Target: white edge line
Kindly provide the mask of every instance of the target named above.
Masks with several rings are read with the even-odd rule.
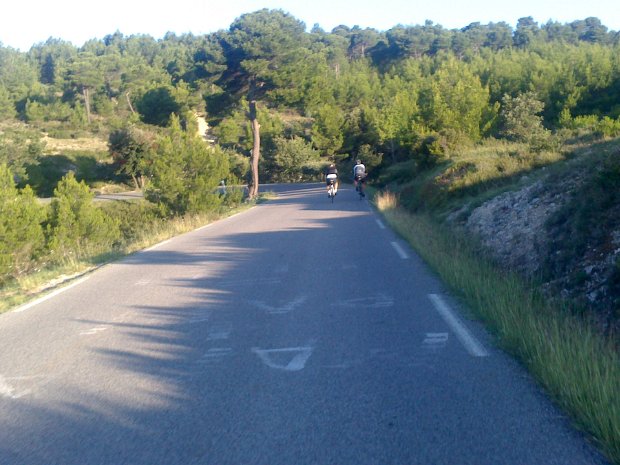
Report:
[[[403,259],[408,259],[409,257],[408,255],[403,249],[397,242],[391,242],[392,245],[402,260]]]
[[[454,332],[468,352],[473,356],[480,357],[485,357],[489,355],[487,351],[484,348],[459,320],[439,295],[435,294],[429,294],[428,296],[438,312]]]
[[[386,229],[386,228],[382,221],[378,219],[376,219],[376,221],[378,225],[381,229]]]
[[[208,224],[207,224],[196,229],[195,231],[199,231],[212,227],[214,223],[210,223]]]
[[[256,208],[256,204],[248,209],[240,211],[229,216],[218,219],[206,224],[186,233],[180,234],[174,238],[182,236],[180,235],[188,234],[193,232],[200,231],[205,229],[210,228],[218,224],[223,223],[227,221],[242,215]]]
[[[143,250],[147,251],[151,251],[156,249],[161,246],[166,244],[172,241],[172,239],[167,239],[146,249]]]
[[[216,225],[227,221],[237,217],[243,215],[257,207],[257,205],[255,205],[245,210],[235,213],[234,214],[214,221],[205,225],[201,226],[194,230],[189,232],[199,231]],[[178,237],[180,236],[176,236],[174,237]]]
[[[85,281],[91,277],[89,276],[82,278],[71,284],[56,290],[40,298],[28,303],[18,307],[12,311],[15,313],[22,312],[43,302],[54,297],[59,294],[68,290],[73,287],[77,286]]]
[[[242,211],[234,214],[230,216],[220,219],[199,227],[191,231],[181,234],[175,236],[169,239],[165,240],[150,247],[142,250],[143,251],[150,251],[154,250],[159,247],[172,241],[172,240],[187,234],[198,231],[213,227],[215,224],[223,222],[231,219],[241,215],[255,208],[255,205],[247,210]]]

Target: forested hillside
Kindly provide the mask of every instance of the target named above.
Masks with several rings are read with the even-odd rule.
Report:
[[[326,162],[334,161],[347,173],[355,157],[363,159],[376,185],[399,191],[402,204],[465,223],[472,210],[493,194],[514,187],[516,181],[557,165],[575,167],[556,173],[558,185],[570,175],[579,178],[573,193],[581,200],[593,196],[587,205],[566,204],[544,227],[557,232],[553,258],[532,271],[549,283],[587,280],[575,262],[594,247],[620,248],[618,209],[619,158],[614,139],[620,135],[620,33],[609,30],[597,17],[565,24],[554,22],[539,24],[526,16],[513,28],[505,23],[473,24],[452,31],[430,21],[422,25],[394,27],[386,31],[340,26],[328,32],[315,25],[309,32],[303,23],[281,10],[262,10],[241,16],[226,30],[202,36],[169,34],[159,40],[145,35],[124,36],[120,31],[78,46],[52,38],[24,53],[0,46],[0,164],[8,168],[0,183],[4,198],[21,198],[24,212],[34,209],[33,194],[51,195],[56,184],[70,169],[76,178],[64,178],[58,189],[70,191],[78,181],[120,183],[143,190],[159,215],[175,215],[210,208],[222,201],[210,194],[221,179],[250,181],[250,160],[257,161],[261,182],[318,180]],[[23,214],[37,224],[20,224],[23,231],[0,251],[4,256],[4,278],[16,277],[33,266],[23,264],[42,256],[42,247],[58,253],[63,215],[59,203],[50,214]],[[50,150],[52,139],[97,138],[109,147],[89,169],[80,169],[88,154]],[[620,266],[616,253],[608,266],[601,299],[588,299],[605,307],[607,324],[618,319]],[[205,141],[195,142],[196,114],[210,123],[210,149],[204,152]],[[2,201],[0,232],[13,230],[15,214]],[[111,225],[102,241],[113,244],[120,233]],[[22,250],[24,262],[10,264],[7,253]],[[572,227],[581,234],[579,244],[571,244],[570,239]],[[63,169],[51,164],[50,156],[67,163]],[[260,162],[253,144],[260,133]],[[88,224],[102,224],[109,220],[96,216]],[[585,233],[595,223],[594,236]]]

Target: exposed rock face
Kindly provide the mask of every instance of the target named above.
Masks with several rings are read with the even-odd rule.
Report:
[[[555,248],[553,232],[546,224],[554,213],[571,201],[583,179],[578,173],[570,178],[551,184],[542,180],[525,186],[519,190],[502,194],[473,209],[463,226],[471,233],[478,237],[482,244],[502,266],[530,277],[541,271],[558,252]],[[593,310],[593,315],[604,330],[620,331],[620,317],[618,289],[619,284],[614,282],[619,275],[617,268],[620,263],[620,229],[604,232],[607,238],[603,243],[589,244],[583,256],[573,257],[560,271],[556,270],[544,285],[545,289],[579,302]]]
[[[543,191],[543,183],[539,181],[518,191],[505,193],[487,202],[473,211],[466,222],[466,228],[480,238],[482,244],[488,248],[496,258],[508,268],[517,270],[529,275],[539,270],[542,260],[541,254],[545,249],[545,222],[562,204],[564,200],[561,195]]]

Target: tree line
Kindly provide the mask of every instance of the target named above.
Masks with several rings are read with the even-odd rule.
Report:
[[[414,26],[398,25],[384,32],[369,28],[338,26],[328,33],[316,25],[308,31],[305,24],[284,11],[264,9],[240,16],[225,30],[203,35],[167,33],[162,39],[116,32],[78,47],[53,37],[23,53],[0,44],[0,161],[5,191],[19,198],[25,212],[32,208],[28,188],[44,153],[43,131],[51,137],[76,137],[83,133],[105,136],[118,173],[143,190],[163,215],[200,211],[222,202],[211,194],[221,179],[249,181],[251,195],[255,195],[260,167],[260,181],[298,181],[318,179],[326,162],[346,167],[356,158],[362,158],[372,174],[406,161],[413,167],[411,174],[433,167],[457,148],[493,138],[525,142],[533,152],[554,149],[565,136],[583,130],[612,136],[620,134],[620,33],[608,29],[597,17],[564,24],[552,21],[540,25],[530,17],[521,18],[514,29],[506,23],[473,23],[460,29],[447,29],[430,21]],[[195,114],[207,117],[215,143],[211,147],[195,137]],[[49,249],[53,243],[54,216],[41,223]],[[3,221],[15,214],[2,211]]]
[[[158,40],[146,35],[125,36],[118,32],[78,47],[53,37],[24,53],[0,46],[0,119],[18,119],[49,129],[52,135],[64,128],[107,132],[123,128],[132,123],[166,127],[172,113],[184,118],[189,111],[207,115],[220,146],[246,156],[252,151],[252,134],[247,122],[251,102],[258,102],[257,117],[261,127],[267,176],[277,176],[277,138],[300,138],[323,157],[338,161],[361,151],[383,153],[388,164],[420,152],[444,149],[457,143],[504,136],[500,115],[505,99],[529,95],[542,104],[543,125],[554,129],[581,115],[616,119],[620,114],[619,33],[608,29],[595,17],[564,24],[554,22],[538,25],[531,17],[521,18],[513,30],[507,23],[471,24],[461,29],[447,29],[428,20],[424,25],[398,26],[384,32],[368,28],[339,26],[327,33],[316,25],[307,33],[305,24],[281,10],[262,10],[239,17],[228,30],[200,36],[169,34]],[[17,157],[2,157],[19,172],[22,168]]]

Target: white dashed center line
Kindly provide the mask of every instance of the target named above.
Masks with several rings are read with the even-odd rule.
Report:
[[[409,257],[408,255],[402,247],[396,242],[391,242],[392,245],[402,260],[403,259],[408,259]]]

